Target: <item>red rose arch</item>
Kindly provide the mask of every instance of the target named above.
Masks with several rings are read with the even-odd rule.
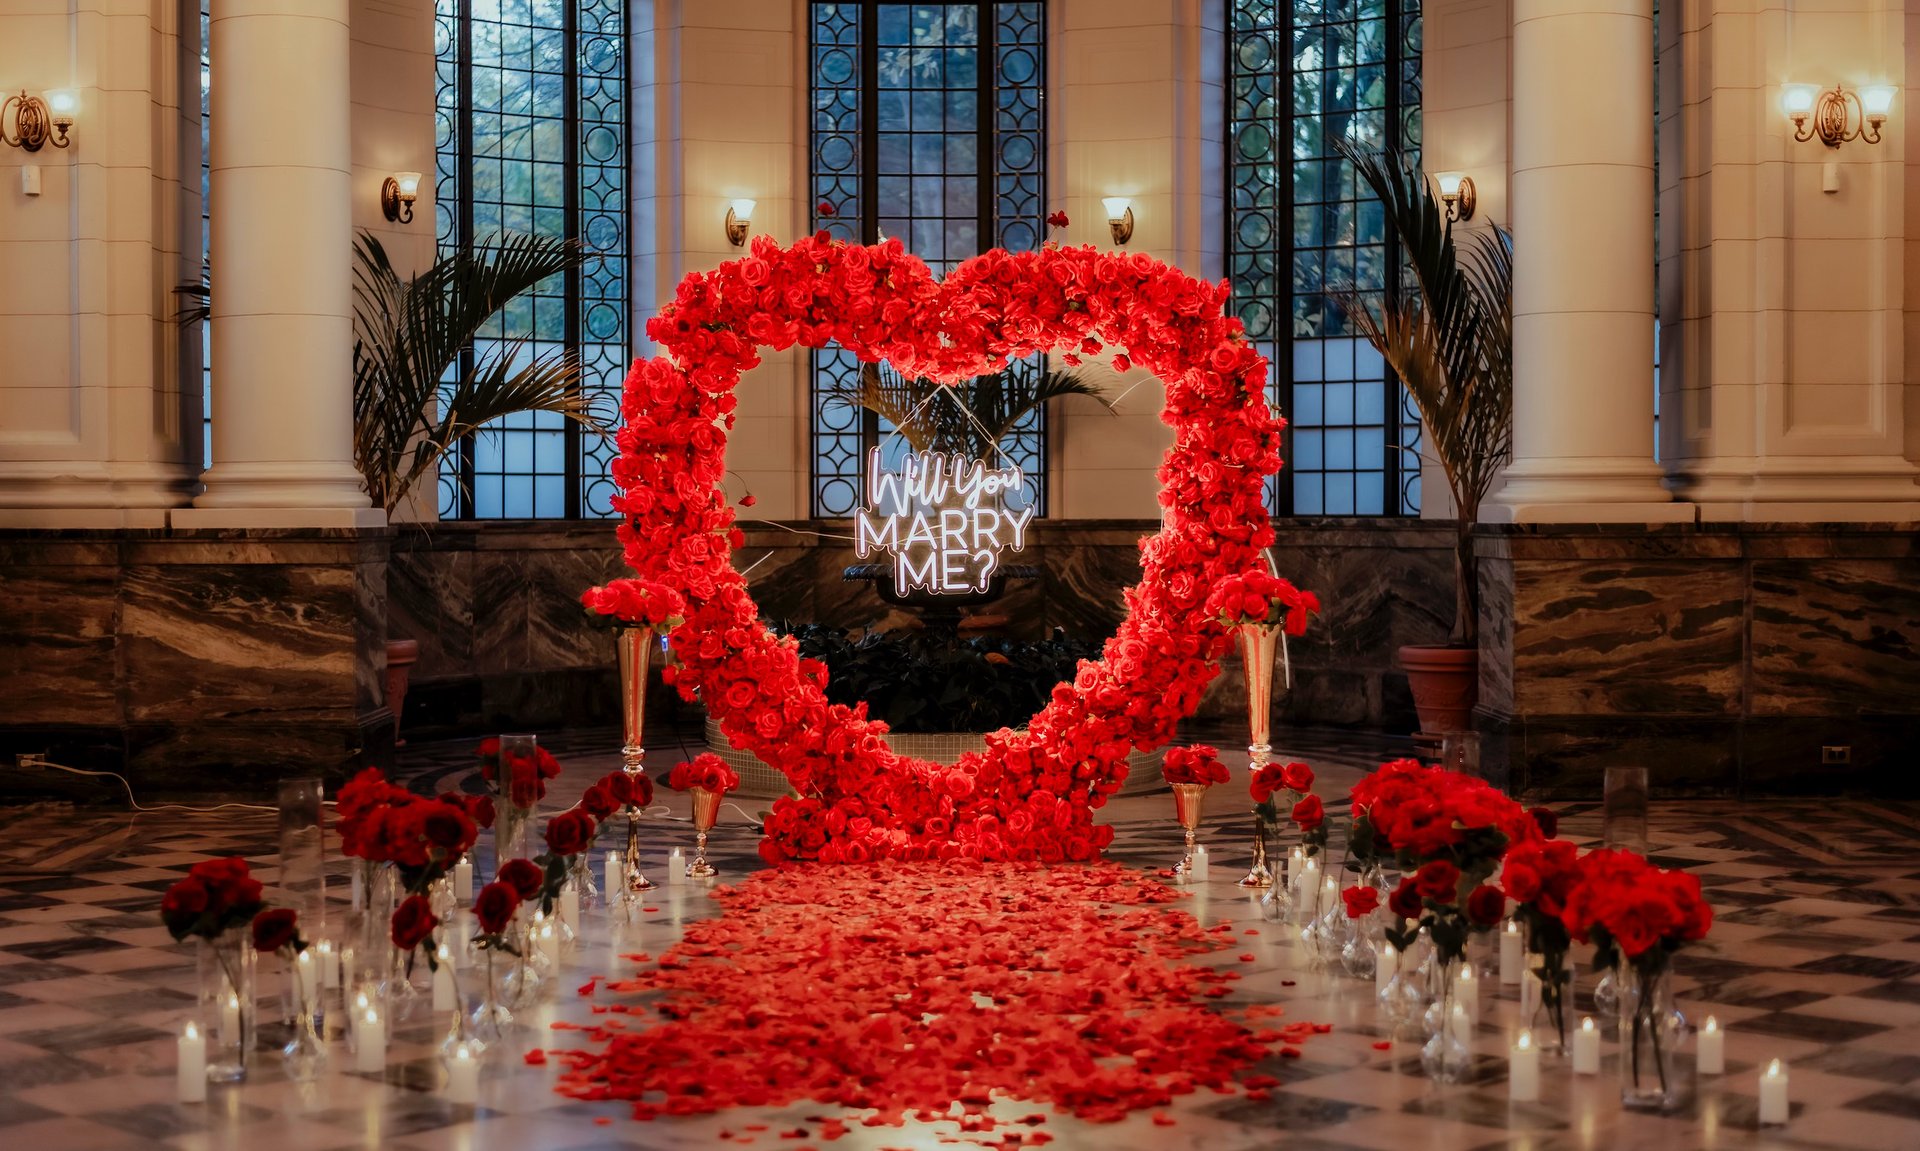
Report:
[[[1163,746],[1195,708],[1230,638],[1205,605],[1212,584],[1259,567],[1273,533],[1262,499],[1264,478],[1278,470],[1279,421],[1264,400],[1265,362],[1223,310],[1229,288],[1197,280],[1147,255],[1053,247],[1021,254],[995,250],[964,262],[941,283],[896,240],[870,246],[846,245],[820,234],[786,247],[758,236],[751,255],[687,277],[646,331],[666,354],[636,362],[626,382],[614,477],[625,558],[641,579],[605,591],[684,598],[684,621],[670,636],[680,666],[667,670],[685,698],[701,697],[731,741],[783,772],[798,794],[775,802],[760,850],[768,862],[946,858],[1080,860],[1097,856],[1113,835],[1091,817],[1123,780],[1129,751]],[[1143,579],[1124,593],[1129,613],[1097,662],[1084,662],[1024,729],[989,733],[986,748],[949,767],[897,755],[880,739],[886,725],[824,697],[825,668],[767,631],[730,556],[741,540],[721,485],[739,375],[759,363],[759,350],[836,344],[867,362],[885,360],[905,373],[952,380],[974,377],[1035,353],[1065,353],[1069,363],[1113,345],[1119,371],[1137,364],[1166,383],[1164,418],[1176,435],[1159,471],[1162,530],[1142,541]]]

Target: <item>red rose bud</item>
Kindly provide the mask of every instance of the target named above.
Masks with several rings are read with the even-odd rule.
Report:
[[[545,884],[545,873],[538,865],[527,859],[513,859],[500,866],[496,881],[512,886],[522,900],[529,899],[540,892]]]
[[[1052,228],[1066,228],[1069,224],[1069,216],[1063,211],[1055,211],[1046,218],[1047,225]]]
[[[816,206],[816,214],[821,217],[826,218],[831,218],[837,216],[837,210],[834,204],[829,201],[822,200]]]
[[[1349,918],[1358,919],[1371,913],[1380,905],[1379,892],[1374,887],[1363,885],[1346,888],[1341,894]]]
[[[521,895],[511,883],[497,880],[484,886],[477,894],[474,905],[475,916],[484,934],[497,936],[503,933],[522,901]]]
[[[739,506],[749,508],[756,506],[757,502],[757,498],[750,492],[742,496],[738,502]]]
[[[297,913],[292,909],[276,908],[264,911],[255,917],[252,924],[252,940],[255,950],[262,953],[273,953],[293,942],[297,935]]]
[[[433,931],[440,921],[432,912],[429,900],[423,895],[409,896],[395,911],[391,923],[391,936],[395,946],[404,952],[410,951],[431,937]]]

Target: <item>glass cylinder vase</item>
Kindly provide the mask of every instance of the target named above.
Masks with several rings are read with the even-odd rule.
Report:
[[[1428,1037],[1421,1054],[1422,1066],[1429,1078],[1437,1082],[1453,1083],[1462,1081],[1470,1071],[1472,1060],[1470,1045],[1472,1026],[1465,1009],[1458,1001],[1458,984],[1463,958],[1455,957],[1436,962],[1432,967],[1433,997],[1426,1014]]]
[[[255,1032],[255,955],[248,924],[242,924],[211,938],[200,938],[197,947],[197,1008],[203,1033],[207,1036],[206,1071],[209,1082],[239,1082],[246,1078]]]
[[[1678,1081],[1675,1071],[1675,1053],[1681,1039],[1679,1017],[1674,1008],[1670,969],[1666,963],[1629,962],[1620,967],[1620,1058],[1623,1107],[1638,1110],[1667,1110],[1678,1100]]]
[[[1568,1020],[1571,1013],[1572,987],[1565,952],[1529,953],[1529,962],[1535,966],[1527,974],[1537,974],[1539,1002],[1535,1006],[1529,1026],[1535,1046],[1546,1056],[1565,1055],[1569,1050]]]
[[[321,972],[312,952],[310,948],[286,963],[286,991],[290,1004],[291,1032],[281,1051],[288,1078],[295,1082],[312,1082],[323,1072],[327,1061],[326,1045],[322,1039],[325,1029],[320,981]]]

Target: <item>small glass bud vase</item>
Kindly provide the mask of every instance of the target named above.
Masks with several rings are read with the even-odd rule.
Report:
[[[287,1075],[290,1080],[301,1083],[312,1082],[324,1071],[327,1061],[327,1048],[320,1035],[325,1032],[318,964],[309,950],[287,964],[288,995],[291,1002],[292,1023],[291,1036],[281,1049]]]
[[[241,924],[209,939],[201,938],[197,945],[197,1009],[203,1033],[207,1036],[207,1079],[212,1082],[237,1082],[245,1080],[255,1037],[255,956],[249,925]]]
[[[1464,959],[1448,959],[1437,965],[1437,994],[1427,1013],[1429,1037],[1421,1052],[1422,1066],[1429,1078],[1440,1083],[1456,1083],[1466,1078],[1471,1069],[1472,1057],[1470,1046],[1471,1027],[1463,1006],[1458,1003],[1457,992],[1459,969]]]
[[[1620,1057],[1623,1108],[1664,1111],[1678,1102],[1678,1081],[1675,1065],[1676,1050],[1681,1040],[1680,1017],[1674,1008],[1670,969],[1665,963],[1626,962],[1620,969]]]

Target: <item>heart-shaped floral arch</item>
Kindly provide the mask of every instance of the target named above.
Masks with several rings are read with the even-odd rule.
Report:
[[[784,773],[798,794],[775,802],[760,850],[768,861],[954,857],[1051,860],[1092,858],[1111,841],[1112,829],[1091,819],[1124,779],[1129,751],[1163,746],[1195,708],[1229,642],[1227,628],[1207,606],[1210,587],[1258,568],[1274,534],[1262,500],[1264,478],[1277,471],[1280,427],[1264,397],[1267,364],[1223,311],[1229,288],[1195,279],[1150,256],[1055,246],[1017,254],[998,249],[966,261],[940,282],[896,240],[864,247],[831,240],[822,233],[785,247],[759,236],[750,255],[687,277],[646,331],[666,355],[636,362],[626,381],[614,476],[626,560],[640,578],[602,589],[607,601],[683,600],[685,619],[670,635],[680,667],[668,670],[685,698],[701,697],[730,740]],[[897,755],[881,740],[886,725],[825,697],[826,669],[766,629],[730,554],[741,540],[721,485],[739,375],[759,363],[759,349],[840,345],[865,362],[885,360],[904,373],[949,380],[977,377],[1035,353],[1064,353],[1069,363],[1113,345],[1121,372],[1136,363],[1166,383],[1164,418],[1176,434],[1159,470],[1162,528],[1142,541],[1143,579],[1123,594],[1130,612],[1097,661],[1085,661],[1023,730],[1002,729],[952,768]]]

